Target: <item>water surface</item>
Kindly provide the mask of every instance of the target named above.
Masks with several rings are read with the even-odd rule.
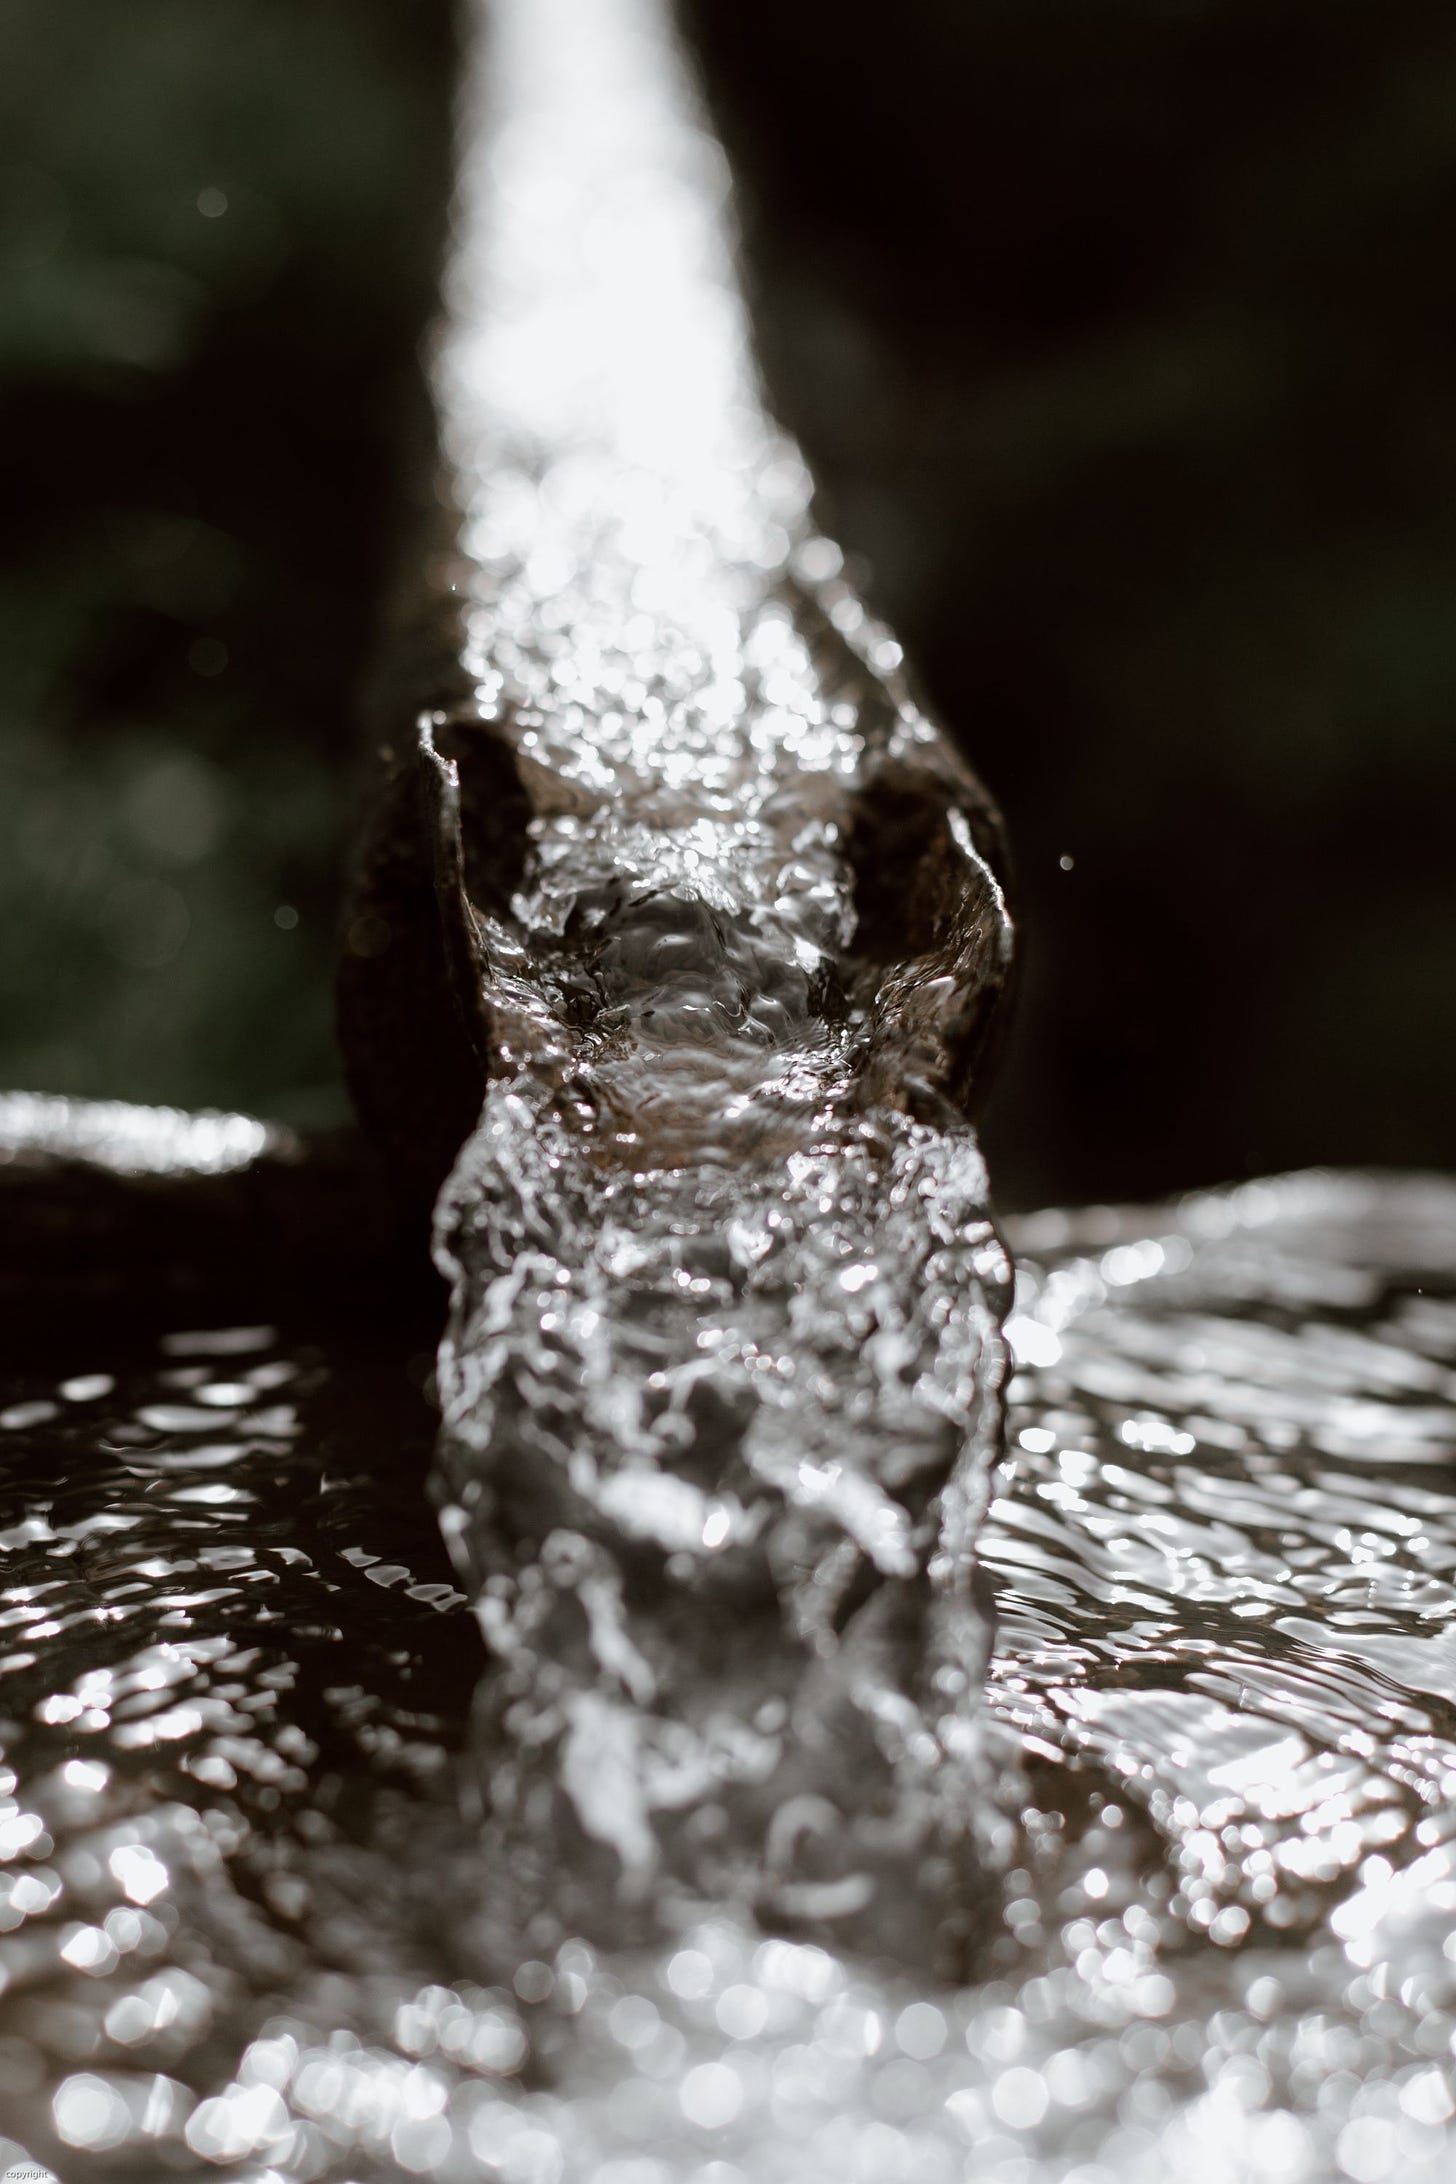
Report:
[[[981,1545],[1001,1617],[988,1698],[1002,1770],[1004,1873],[975,1977],[956,1988],[764,1931],[703,1903],[662,1946],[603,1953],[570,1934],[524,1957],[503,1931],[459,1764],[480,1652],[422,1494],[430,1425],[414,1364],[378,1343],[253,1328],[64,1332],[2,1391],[6,1802],[0,1816],[0,2112],[14,2149],[70,2177],[211,2173],[723,2184],[981,2176],[1019,2183],[1449,2175],[1456,1726],[1456,1502],[1450,1470],[1456,1335],[1456,1192],[1437,1182],[1303,1177],[1139,1215],[1042,1216],[1025,1224],[1008,1466]]]

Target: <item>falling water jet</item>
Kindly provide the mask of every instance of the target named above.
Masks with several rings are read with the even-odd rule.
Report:
[[[655,0],[502,0],[477,40],[463,101],[459,196],[434,377],[452,542],[430,558],[404,710],[383,747],[342,981],[342,1020],[359,1107],[417,1191],[432,1190],[464,1135],[435,1212],[435,1257],[452,1295],[439,1366],[441,1518],[492,1654],[477,1706],[482,1790],[512,1917],[599,1935],[655,1931],[693,1900],[743,1900],[765,1919],[931,1962],[968,1922],[990,1775],[977,1713],[988,1626],[975,1597],[974,1548],[999,1439],[1007,1259],[987,1212],[985,1171],[969,1123],[1011,954],[994,809],[951,745],[914,703],[891,635],[868,615],[813,521],[803,459],[765,415],[735,279],[724,167]]]

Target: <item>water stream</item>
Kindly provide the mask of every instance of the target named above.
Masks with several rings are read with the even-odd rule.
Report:
[[[1008,1262],[988,1216],[984,1167],[964,1113],[1010,953],[988,799],[905,685],[896,644],[867,614],[811,520],[805,466],[763,411],[729,244],[722,163],[655,6],[529,3],[492,8],[478,73],[467,86],[462,177],[436,380],[460,552],[441,568],[469,694],[422,726],[445,910],[489,1079],[482,1113],[438,1204],[435,1256],[453,1291],[441,1362],[443,1521],[492,1655],[476,1708],[485,1800],[517,1923],[544,1913],[600,1937],[658,1931],[683,1900],[742,1901],[773,1925],[828,1932],[948,1969],[978,1915],[981,1818],[994,1803],[979,1721],[985,1636],[970,1556],[998,1443]]]
[[[1448,2178],[1453,2157],[1456,1702],[1456,1188],[1420,1179],[1302,1176],[1154,1210],[1038,1216],[999,1236],[969,1121],[1008,948],[993,816],[812,524],[803,465],[760,408],[729,251],[721,164],[650,5],[510,0],[469,93],[465,163],[437,381],[456,543],[427,580],[457,692],[417,724],[444,934],[485,1104],[439,1201],[434,1248],[452,1294],[442,1346],[295,1282],[276,1325],[114,1299],[27,1316],[0,1392],[0,2159],[65,2179],[177,2176],[557,2184],[1151,2184]],[[254,1166],[286,1200],[294,1157],[237,1118],[131,1129],[105,1123],[179,1184],[221,1146],[240,1218]],[[351,926],[358,978],[390,981],[385,898]],[[50,1150],[87,1148],[79,1112]]]

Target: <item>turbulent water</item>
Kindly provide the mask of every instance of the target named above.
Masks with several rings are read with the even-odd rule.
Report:
[[[1456,1499],[1448,1469],[1456,1371],[1456,1188],[1439,1182],[1299,1177],[1147,1213],[1048,1215],[1021,1225],[1016,1301],[966,1114],[1007,952],[991,816],[810,523],[802,464],[763,420],[720,215],[721,167],[647,6],[510,0],[472,108],[438,392],[460,543],[435,588],[459,700],[430,708],[393,775],[408,832],[375,842],[350,934],[349,1023],[372,991],[384,1042],[353,1056],[366,1108],[423,1140],[456,1095],[400,1026],[441,930],[485,1105],[439,1202],[435,1250],[452,1298],[438,1357],[337,1286],[283,1277],[327,1201],[334,1259],[362,1185],[256,1125],[11,1102],[0,1115],[25,1241],[79,1265],[144,1234],[124,1285],[32,1296],[0,1396],[0,2162],[72,2179],[177,2176],[563,2184],[1163,2184],[1450,2176],[1456,2027]],[[271,1236],[280,1325],[180,1314],[176,1298],[251,1221]],[[417,876],[416,767],[427,782],[433,870]],[[400,916],[412,885],[435,940]]]
[[[699,1906],[654,1947],[601,1950],[573,1934],[521,1955],[457,1791],[480,1645],[419,1489],[433,1420],[417,1385],[426,1367],[373,1332],[65,1328],[5,1381],[0,1418],[6,1800],[0,1813],[0,2114],[10,2162],[49,2162],[62,2179],[211,2171],[294,2178],[503,2176],[514,2184],[790,2184],[983,2177],[1005,2184],[1439,2178],[1451,2174],[1456,1653],[1456,1189],[1444,1183],[1309,1176],[1139,1214],[1039,1218],[1023,1225],[1007,1469],[981,1543],[1000,1606],[989,1692],[1008,1780],[1004,1880],[971,1982],[949,1987],[866,1957],[765,1935],[745,1914]]]
[[[721,213],[722,171],[653,6],[497,6],[470,112],[437,384],[461,552],[447,565],[469,698],[424,723],[446,912],[490,1081],[482,1116],[440,1200],[435,1253],[454,1295],[439,1367],[445,1526],[492,1655],[477,1707],[485,1799],[518,1922],[545,1913],[597,1936],[661,1930],[693,1899],[754,1903],[768,1922],[856,1936],[928,1965],[974,1926],[978,1825],[991,1785],[979,1722],[985,1625],[972,1596],[972,1554],[999,1436],[1007,1259],[988,1217],[984,1168],[963,1111],[1010,951],[986,797],[904,688],[895,644],[868,617],[809,518],[804,466],[763,414]]]

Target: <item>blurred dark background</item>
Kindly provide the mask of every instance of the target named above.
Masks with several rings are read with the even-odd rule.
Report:
[[[688,13],[741,182],[766,371],[823,484],[826,517],[865,562],[933,700],[1005,803],[1024,933],[1022,1010],[986,1136],[1003,1201],[1138,1195],[1316,1160],[1449,1164],[1456,1066],[1448,841],[1456,699],[1456,22],[1447,0],[924,0],[904,10],[693,0]],[[333,927],[359,688],[402,515],[399,464],[446,183],[449,28],[444,0],[0,0],[0,381],[7,485],[0,505],[1,1081],[57,1090],[248,1105],[308,1123],[344,1113],[330,1030]]]
[[[420,326],[430,307],[449,157],[447,13],[428,0],[188,0],[0,0],[0,726],[0,1081],[29,1088],[252,1107],[305,1124],[345,1115],[332,1031],[333,933],[361,686],[400,524],[396,478]]]

